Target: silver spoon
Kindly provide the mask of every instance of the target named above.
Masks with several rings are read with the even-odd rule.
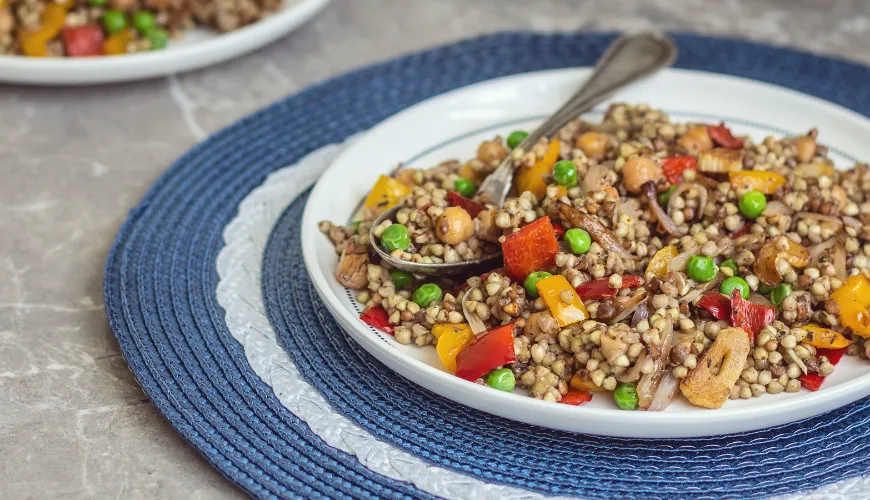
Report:
[[[675,43],[667,34],[656,32],[643,32],[624,35],[613,42],[598,62],[592,74],[575,94],[568,99],[563,105],[520,143],[517,147],[526,149],[543,137],[550,136],[581,114],[590,110],[620,89],[672,64],[676,58],[677,50]],[[501,253],[495,253],[477,260],[454,263],[426,264],[397,259],[380,247],[378,239],[370,232],[372,245],[381,258],[393,267],[419,275],[451,275],[470,271],[474,268],[499,257]],[[490,174],[479,188],[476,198],[498,206],[502,205],[510,189],[515,169],[510,154],[504,161]],[[373,222],[372,229],[385,220],[392,219],[403,206],[399,205],[383,213]]]

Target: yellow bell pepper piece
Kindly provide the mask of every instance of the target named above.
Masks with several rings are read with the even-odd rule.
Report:
[[[448,371],[455,374],[456,368],[456,355],[475,339],[475,336],[469,325],[464,324],[437,324],[433,326],[432,332],[438,341],[436,348],[439,357],[442,363]]]
[[[128,44],[133,40],[135,35],[133,30],[126,29],[128,30],[122,30],[108,37],[104,43],[104,51],[106,55],[120,55],[126,53]]]
[[[412,189],[404,184],[386,175],[381,175],[369,194],[365,201],[364,206],[375,211],[376,213],[380,213],[396,205],[401,198],[411,193]]]
[[[555,199],[559,199],[568,195],[568,191],[567,187],[563,186],[556,186],[556,194]]]
[[[543,198],[546,194],[546,184],[544,177],[550,174],[559,157],[560,149],[560,142],[554,139],[550,142],[548,150],[542,159],[538,160],[532,167],[521,167],[515,176],[514,183],[517,189],[518,194],[527,191],[531,192],[538,198]]]
[[[649,262],[645,272],[645,276],[652,275],[660,278],[665,276],[667,274],[670,261],[680,253],[675,245],[667,245],[658,251]]]
[[[847,279],[842,286],[831,294],[830,298],[838,304],[840,324],[845,327],[849,328],[852,332],[865,338],[870,337],[870,314],[867,309],[870,305],[870,280],[862,274],[858,274]]]
[[[28,29],[22,29],[18,31],[18,36],[22,51],[26,55],[32,57],[43,57],[47,56],[47,43],[58,36],[61,32],[65,24],[68,7],[64,4],[50,3],[44,8],[40,22],[40,27],[34,30]]]
[[[573,288],[564,276],[560,275],[555,275],[537,281],[537,286],[539,294],[548,307],[551,313],[563,327],[590,318],[589,314],[585,306]]]
[[[597,386],[592,382],[581,377],[579,372],[577,372],[570,381],[570,387],[574,389],[593,392],[599,392],[606,391],[601,387]]]
[[[830,329],[828,329],[816,324],[808,324],[801,327],[808,331],[808,336],[802,341],[818,348],[839,349],[848,346],[853,342],[840,333]]]
[[[729,178],[731,186],[736,189],[756,190],[766,194],[774,194],[781,186],[785,185],[786,180],[782,175],[772,172],[749,170],[745,171],[729,172]]]

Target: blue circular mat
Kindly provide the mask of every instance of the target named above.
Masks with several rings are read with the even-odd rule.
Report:
[[[177,430],[229,479],[256,497],[426,498],[427,494],[408,484],[373,473],[350,455],[328,446],[282,404],[249,367],[244,352],[228,331],[215,295],[218,278],[214,263],[222,245],[221,232],[236,212],[237,204],[271,172],[326,144],[338,142],[421,100],[467,84],[520,72],[593,64],[613,35],[548,35],[519,33],[488,36],[419,53],[336,78],[279,102],[228,127],[185,154],[159,180],[123,226],[106,262],[105,300],[110,322],[127,360],[146,393]],[[370,433],[429,462],[490,482],[507,484],[547,494],[576,495],[592,498],[757,497],[795,491],[869,473],[870,402],[866,400],[803,422],[738,436],[688,440],[634,440],[591,437],[548,430],[508,421],[456,405],[399,378],[357,347],[324,311],[306,275],[299,248],[299,226],[304,197],[292,204],[276,226],[264,258],[263,291],[272,322],[303,376],[337,409]],[[869,68],[817,56],[739,41],[684,35],[675,37],[682,51],[676,66],[742,76],[798,89],[870,115],[870,95],[864,87],[870,76]]]

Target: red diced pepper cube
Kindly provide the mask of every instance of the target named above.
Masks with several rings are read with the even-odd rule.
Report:
[[[470,381],[474,381],[493,369],[516,361],[514,346],[514,323],[490,329],[462,350],[456,357],[456,376]]]
[[[559,402],[565,404],[576,406],[587,402],[592,400],[592,394],[587,391],[573,389],[569,389]]]
[[[707,126],[708,132],[714,142],[720,147],[728,149],[741,149],[744,144],[744,140],[735,138],[730,130],[722,122],[717,126]]]
[[[705,295],[698,301],[697,306],[705,309],[718,320],[726,320],[730,318],[731,314],[731,302],[730,298],[718,292],[710,292]]]
[[[771,306],[765,306],[754,304],[740,296],[740,290],[735,288],[732,293],[731,302],[731,322],[732,326],[741,328],[747,332],[752,340],[753,340],[763,327],[776,319],[776,308]]]
[[[69,27],[64,28],[61,34],[66,53],[70,57],[86,57],[103,55],[104,38],[102,29],[96,25],[83,25],[85,26]]]
[[[618,291],[627,288],[634,288],[640,286],[643,282],[643,278],[636,276],[623,276],[621,288],[611,288],[609,278],[601,278],[584,283],[575,288],[580,299],[591,299],[596,300],[606,298],[615,297]]]
[[[802,385],[803,386],[811,391],[815,391],[818,390],[824,381],[825,377],[815,373],[800,375],[799,379]],[[847,349],[846,347],[838,349],[831,349],[821,348],[817,349],[816,357],[826,356],[831,364],[836,365],[845,353]]]
[[[477,217],[478,214],[486,209],[485,205],[465,197],[453,191],[449,191],[446,196],[446,199],[451,206],[456,206],[464,209],[473,218]]]
[[[389,322],[388,315],[385,309],[382,306],[379,305],[370,307],[364,311],[360,317],[362,321],[371,326],[379,329],[392,336],[394,333],[395,326]]]
[[[680,156],[665,158],[662,164],[662,171],[667,179],[673,186],[681,183],[683,179],[683,173],[687,170],[697,170],[698,168],[697,162],[694,156],[685,155],[687,156]]]
[[[557,239],[563,237],[566,231],[564,227],[561,224],[557,223],[552,223],[554,230]]]
[[[516,232],[505,237],[505,241],[502,245],[505,266],[508,276],[515,281],[521,282],[531,273],[548,269],[555,265],[555,257],[560,250],[550,218],[546,216],[535,221]]]

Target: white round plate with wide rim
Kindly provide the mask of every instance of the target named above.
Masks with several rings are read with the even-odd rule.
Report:
[[[391,171],[400,161],[411,167],[426,168],[450,158],[471,158],[481,141],[520,128],[531,129],[562,102],[589,73],[588,69],[568,69],[523,74],[480,83],[437,96],[392,116],[353,143],[322,176],[310,196],[302,220],[302,246],[306,266],[317,291],[336,319],[362,347],[399,374],[422,386],[451,400],[503,417],[552,428],[601,435],[648,438],[705,436],[753,430],[790,422],[831,410],[870,394],[870,363],[846,356],[819,391],[772,395],[727,402],[722,409],[707,410],[691,406],[680,396],[665,412],[631,412],[618,409],[608,394],[596,395],[592,401],[579,407],[550,403],[516,394],[505,393],[460,379],[443,370],[433,347],[400,346],[393,338],[359,321],[360,308],[349,291],[339,285],[332,276],[338,259],[332,247],[316,226],[319,220],[348,221],[378,176]],[[838,167],[847,167],[858,158],[870,159],[870,120],[825,101],[780,87],[739,78],[700,72],[670,69],[619,94],[610,101],[646,102],[669,113],[674,121],[726,122],[737,134],[748,134],[758,141],[767,135],[796,135],[818,126],[821,142],[828,146]],[[597,120],[606,104],[588,116]]]
[[[234,58],[264,46],[293,31],[308,21],[324,8],[331,0],[284,0],[284,5],[280,10],[253,24],[232,32],[221,34],[201,29],[186,31],[181,39],[171,41],[166,49],[128,55],[84,58],[39,58],[19,56],[0,56],[0,82],[45,85],[77,85],[109,83],[153,78],[197,69]]]

